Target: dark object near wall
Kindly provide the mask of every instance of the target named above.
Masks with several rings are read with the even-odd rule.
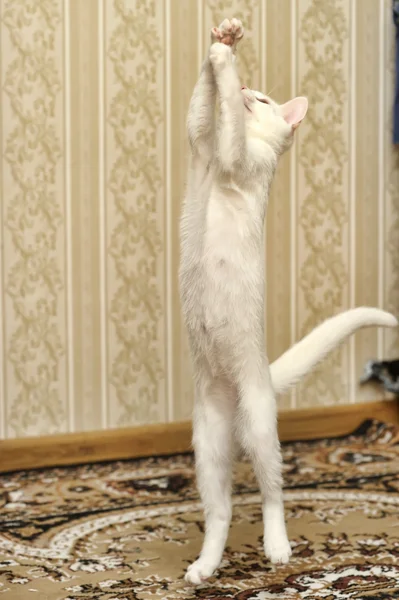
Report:
[[[364,368],[364,373],[360,380],[362,384],[371,381],[375,381],[381,383],[387,391],[399,395],[399,359],[395,360],[389,361],[371,361],[367,362]]]

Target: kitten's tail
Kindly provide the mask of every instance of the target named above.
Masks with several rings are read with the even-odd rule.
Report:
[[[313,369],[334,349],[338,346],[350,335],[359,329],[372,326],[393,327],[398,326],[398,321],[392,314],[376,308],[360,307],[344,312],[326,320],[286,352],[270,365],[271,376],[274,389],[276,394],[284,393]]]

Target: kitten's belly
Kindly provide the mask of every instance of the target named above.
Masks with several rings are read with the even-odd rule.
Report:
[[[233,360],[237,355],[237,349],[244,351],[263,339],[264,317],[264,291],[263,272],[260,263],[255,270],[253,264],[250,272],[237,267],[225,258],[214,262],[208,258],[195,272],[195,276],[187,278],[193,282],[188,295],[182,294],[184,315],[193,353],[198,358],[205,358],[214,371],[229,369]]]
[[[238,267],[223,259],[205,269],[202,302],[203,313],[205,318],[205,326],[209,329],[224,327],[228,325],[236,331],[240,330],[248,331],[257,326],[262,312],[264,296],[264,289],[262,273],[260,269],[246,270]]]
[[[207,213],[200,213],[206,220],[201,224],[188,218],[181,258],[181,295],[183,312],[193,352],[196,357],[205,357],[211,366],[223,365],[227,367],[238,346],[242,348],[263,339],[264,315],[264,280],[263,221],[256,217],[252,200],[233,190],[226,192],[219,189],[210,195]]]

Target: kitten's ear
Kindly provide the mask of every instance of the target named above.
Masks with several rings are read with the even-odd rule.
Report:
[[[306,115],[308,108],[308,102],[307,98],[303,97],[297,97],[293,99],[280,106],[281,113],[283,117],[288,124],[292,125],[292,129],[295,130],[300,124]]]

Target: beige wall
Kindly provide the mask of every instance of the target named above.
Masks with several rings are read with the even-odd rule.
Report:
[[[244,81],[284,101],[295,93],[308,94],[311,108],[291,155],[284,158],[274,185],[267,226],[267,339],[272,359],[326,317],[342,309],[361,304],[379,305],[399,312],[399,162],[390,142],[393,68],[393,36],[389,0],[140,0],[1,0],[0,95],[1,266],[0,279],[0,438],[187,418],[190,414],[192,391],[186,342],[180,320],[177,289],[178,221],[187,154],[184,126],[187,105],[206,46],[209,28],[227,15],[241,17],[247,30],[240,60]],[[364,361],[374,356],[395,356],[399,351],[397,335],[371,330],[358,335],[280,405],[284,408],[364,400],[380,395],[378,391],[357,388]]]

